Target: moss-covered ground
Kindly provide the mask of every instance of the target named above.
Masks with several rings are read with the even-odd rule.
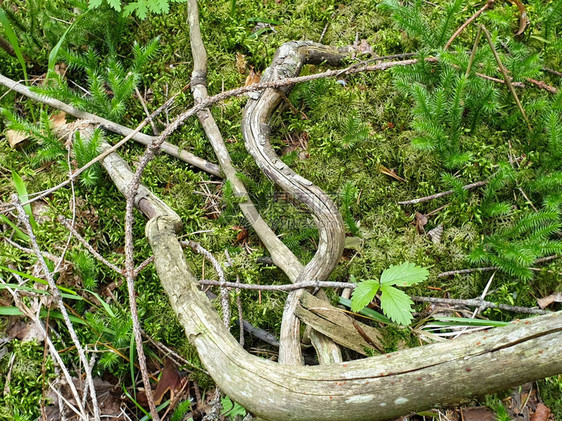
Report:
[[[470,152],[470,159],[453,170],[439,151],[420,149],[411,143],[420,134],[413,125],[415,100],[396,85],[400,75],[391,71],[352,75],[343,80],[323,79],[296,87],[289,97],[293,107],[282,106],[273,119],[272,141],[285,163],[330,194],[340,206],[345,183],[353,185],[350,209],[341,209],[356,226],[357,246],[347,251],[329,280],[374,279],[388,266],[408,261],[430,269],[428,282],[406,289],[407,294],[457,298],[478,298],[489,280],[491,271],[437,278],[440,272],[477,266],[466,259],[487,237],[512,224],[517,216],[543,205],[540,192],[532,193],[528,202],[512,182],[493,192],[494,200],[509,203],[511,214],[497,218],[483,212],[483,188],[414,205],[400,206],[398,202],[451,189],[443,173],[451,174],[464,184],[491,179],[511,154],[521,157],[520,179],[529,183],[539,177],[540,158],[549,152],[539,134],[531,137],[507,88],[500,86],[497,113],[472,128],[468,120],[463,127],[463,150]],[[340,46],[364,42],[379,56],[418,51],[424,41],[408,35],[376,1],[360,0],[339,2],[310,0],[233,0],[229,2],[200,2],[201,26],[209,61],[208,87],[211,95],[243,85],[251,72],[263,72],[278,46],[289,40],[318,40],[326,28],[323,43]],[[250,227],[247,239],[240,241],[239,231],[248,225],[220,180],[161,154],[148,166],[142,181],[171,206],[184,220],[184,237],[198,242],[224,263],[227,249],[234,264],[226,272],[230,281],[239,279],[248,284],[286,284],[286,275],[259,259],[269,254]],[[143,45],[160,36],[160,49],[143,72],[139,88],[143,93],[149,90],[148,107],[151,111],[189,83],[192,66],[186,4],[173,4],[169,14],[149,16],[146,20],[120,17],[108,7],[87,12],[97,25],[85,28],[67,45],[76,51],[95,49],[101,57],[109,52],[104,37],[113,37],[117,55],[125,64],[130,60],[133,41]],[[260,211],[294,253],[305,261],[314,255],[317,237],[313,222],[302,208],[293,205],[262,175],[244,147],[240,126],[244,98],[232,98],[214,107],[213,111],[233,160]],[[109,311],[85,301],[68,302],[87,324],[76,326],[82,341],[103,351],[94,371],[100,376],[110,371],[126,387],[131,387],[130,364],[109,349],[115,348],[128,357],[131,340],[126,284],[113,289]],[[124,200],[103,173],[95,184],[74,186],[77,199],[76,225],[80,233],[109,261],[124,264],[123,236]],[[49,363],[42,374],[43,347],[13,341],[6,345],[9,354],[0,354],[0,384],[5,384],[8,355],[16,355],[9,393],[0,397],[0,419],[30,419],[37,416],[45,380],[54,370]],[[147,335],[170,346],[196,366],[200,363],[173,314],[152,266],[140,273],[136,285],[140,317]],[[0,137],[0,197],[7,202],[14,191],[13,170],[23,178],[29,193],[43,190],[65,179],[65,155],[39,165],[32,159],[41,147],[35,142],[13,149]],[[543,264],[530,280],[502,271],[496,273],[487,299],[493,302],[536,307],[536,300],[560,290],[560,260]],[[545,38],[546,15],[539,0],[528,4],[529,27],[519,41],[540,58],[540,66],[561,70],[560,22],[553,22],[554,37]],[[72,265],[71,288],[93,291],[107,298],[104,290],[120,277],[91,258],[75,240],[66,255]],[[71,189],[63,188],[46,198],[48,208],[35,232],[42,249],[59,256],[69,233],[55,220],[58,213],[70,218]],[[286,293],[243,291],[243,317],[259,328],[278,333]],[[217,162],[200,124],[193,118],[169,140],[199,156]],[[502,41],[509,43],[518,24],[516,7],[504,1],[483,19]],[[2,240],[0,244],[0,265],[31,273],[35,258]],[[34,122],[41,110],[54,111],[6,92],[0,105]],[[561,377],[540,382],[541,397],[562,420]],[[36,37],[49,52],[67,26],[37,15],[43,29],[36,28]],[[413,330],[385,327],[388,351],[421,343]],[[22,40],[22,47],[30,62],[28,73],[39,76],[47,71],[47,54]],[[560,96],[532,87],[518,91],[524,105],[530,108],[541,102],[561,102]],[[139,263],[151,255],[144,237],[144,218],[135,214],[135,260]],[[133,96],[128,100],[122,123],[133,128],[146,117],[140,102]],[[209,279],[216,275],[202,257],[186,250],[186,257],[195,275]],[[22,78],[18,62],[0,49],[0,73],[15,79]],[[416,226],[415,211],[429,216],[424,231],[443,225],[442,241],[435,243]],[[454,30],[481,5],[473,0],[463,2],[449,26]],[[448,2],[422,3],[421,14],[430,22],[438,22]],[[4,1],[27,23],[37,11],[21,1]],[[470,51],[477,30],[471,27],[455,43],[459,51]],[[129,162],[136,163],[144,149],[131,142],[120,151]],[[191,95],[183,93],[170,111],[169,118],[192,105]],[[561,77],[541,71],[536,77],[561,90]],[[482,315],[499,321],[523,315],[487,310]],[[56,18],[70,13],[64,2],[50,0]],[[266,345],[247,337],[247,348],[255,352],[272,351]],[[84,73],[71,68],[65,77],[83,85]],[[204,388],[212,385],[201,371],[188,368]],[[5,290],[0,290],[2,306],[13,306]],[[254,32],[257,22],[272,21],[265,30]],[[324,66],[307,66],[303,74],[324,70]],[[13,235],[10,226],[4,225],[3,237]],[[169,116],[160,115],[158,125],[162,127]],[[426,305],[416,305],[416,311],[424,315]],[[71,352],[65,352],[66,361],[77,360]],[[2,279],[12,282],[9,272],[1,272]],[[61,350],[65,334],[61,325]],[[238,317],[233,306],[233,325]],[[8,126],[0,119],[0,130]]]

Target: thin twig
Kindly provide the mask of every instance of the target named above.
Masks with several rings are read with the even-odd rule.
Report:
[[[212,253],[207,250],[198,243],[190,240],[179,241],[182,246],[190,247],[194,251],[199,254],[203,255],[212,265],[219,278],[221,284],[227,284],[223,269],[220,264],[215,258]],[[230,315],[229,292],[225,287],[221,286],[220,300],[223,313],[223,320],[224,324],[228,327],[230,323]]]
[[[443,272],[437,275],[438,278],[447,277],[459,274],[467,274],[475,272],[482,272],[498,270],[500,268],[496,266],[492,266],[488,267],[472,268]],[[534,263],[536,264],[550,261],[562,257],[558,255],[553,255],[546,257],[537,259]]]
[[[437,193],[433,195],[423,197],[406,201],[399,202],[397,203],[401,205],[405,205],[416,204],[426,202],[431,200],[449,195],[454,193],[454,190],[448,190],[448,191]],[[489,181],[481,181],[473,183],[461,187],[466,190],[469,190],[473,188],[482,186],[487,184]]]
[[[321,43],[322,43],[324,37],[327,31],[329,25],[333,19],[336,14],[337,10],[335,10],[331,15],[329,19],[326,23],[324,27],[318,42]]]
[[[150,120],[150,122],[153,132],[154,136],[159,134],[159,132],[155,125],[154,120],[150,115],[145,101],[143,97],[137,87],[135,87],[135,91],[138,98],[141,103],[142,106],[145,113]]]
[[[483,309],[494,308],[512,312],[531,314],[548,314],[549,312],[541,309],[507,305],[505,304],[498,304],[480,299],[453,299],[428,297],[411,296],[412,301],[444,304],[460,306],[477,307]]]
[[[241,297],[241,291],[238,287],[235,291],[236,293],[236,300],[238,316],[238,321],[240,332],[239,336],[239,340],[240,346],[244,347],[244,328],[243,311]],[[228,266],[232,268],[233,264],[229,253],[227,249],[225,249],[225,255],[227,259]],[[238,273],[236,273],[236,282],[240,284],[240,279]]]
[[[134,282],[136,277],[134,262],[134,246],[132,229],[134,216],[133,217],[134,198],[138,190],[140,179],[137,177],[129,188],[126,195],[125,238],[125,269],[131,317],[133,324],[133,330],[137,353],[138,361],[145,390],[145,395],[149,406],[152,419],[156,421],[160,420],[155,403],[151,384],[146,363],[146,358],[143,347],[142,330],[138,315]]]
[[[70,222],[65,219],[62,215],[59,215],[58,220],[62,225],[64,225],[93,256],[95,258],[103,264],[113,270],[118,274],[123,275],[124,273],[123,269],[122,269],[110,262],[106,259],[85,240],[76,230]]]
[[[507,73],[506,69],[503,65],[496,49],[492,40],[489,32],[485,26],[481,25],[483,31],[497,63],[500,70],[508,87],[514,98],[516,103],[528,126],[529,131],[532,131],[532,126],[531,128],[530,122],[524,110],[516,92],[511,82],[511,79]]]
[[[466,73],[465,74],[465,78],[468,78],[471,69],[474,61],[478,45],[481,35],[482,30],[479,26],[478,30],[473,46],[467,67]]]
[[[138,276],[138,274],[154,261],[154,257],[152,256],[148,258],[135,268],[135,276]]]
[[[127,140],[132,139],[147,146],[153,142],[156,137],[140,133],[141,129],[159,114],[170,107],[178,94],[175,95],[147,118],[134,130],[93,114],[80,110],[61,101],[38,94],[32,91],[26,86],[10,79],[0,74],[0,84],[37,102],[43,103],[82,120],[88,120],[94,122],[107,130],[127,137]],[[194,166],[210,173],[216,176],[221,176],[217,166],[184,150],[181,150],[175,145],[165,142],[162,146],[162,150],[168,154],[184,161]],[[188,84],[182,91],[188,88]]]
[[[495,0],[488,0],[484,6],[475,13],[460,26],[450,38],[443,49],[447,50],[455,39],[457,37],[464,31],[464,29],[486,10],[492,6]]]
[[[235,288],[251,290],[266,291],[291,291],[310,288],[355,288],[356,284],[341,282],[317,281],[305,281],[292,284],[276,285],[263,285],[247,284],[236,282],[224,282],[204,279],[198,282],[203,285],[222,286],[229,288]]]
[[[72,393],[79,407],[80,412],[78,415],[84,419],[88,419],[81,402],[79,395],[75,387],[71,377],[58,352],[47,333],[38,315],[31,311],[19,298],[18,294],[7,286],[8,291],[12,294],[16,306],[28,317],[33,321],[47,342],[52,357],[56,361],[63,373],[68,383]],[[14,195],[14,199],[20,216],[22,212],[25,216],[21,216],[21,220],[29,231],[30,241],[33,247],[39,262],[43,261],[42,268],[45,273],[46,264],[41,254],[37,255],[38,247],[36,239],[31,229],[29,220],[26,216],[22,206],[20,211],[17,195]],[[75,333],[69,320],[57,287],[52,285],[54,281],[47,268],[47,273],[46,277],[52,290],[51,293],[60,309],[67,326],[70,325],[71,331]],[[0,282],[5,283],[0,277]],[[92,396],[95,397],[95,392]],[[98,414],[98,420],[100,419]],[[96,401],[93,397],[94,402]]]

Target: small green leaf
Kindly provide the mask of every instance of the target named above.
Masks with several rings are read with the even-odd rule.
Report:
[[[409,286],[427,280],[429,272],[426,268],[417,266],[413,263],[407,262],[402,263],[402,264],[395,266],[394,265],[383,271],[380,282],[383,285],[388,285]]]
[[[357,284],[357,287],[353,290],[351,300],[351,310],[355,312],[359,311],[368,305],[373,299],[375,295],[379,290],[380,284],[377,280],[364,280]]]
[[[381,306],[384,313],[397,324],[408,325],[411,321],[413,319],[411,306],[413,303],[408,295],[404,292],[387,284],[381,286]]]

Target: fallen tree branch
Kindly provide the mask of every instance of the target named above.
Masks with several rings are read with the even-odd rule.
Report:
[[[398,202],[399,205],[404,205],[416,204],[426,202],[438,198],[453,194],[455,190],[450,190],[438,193],[420,198],[404,201]],[[486,185],[489,181],[481,181],[473,183],[461,187],[466,190],[470,190],[470,189]]]
[[[22,84],[12,80],[0,74],[0,84],[37,102],[45,104],[62,111],[79,119],[91,121],[97,123],[103,128],[114,133],[124,136],[128,139],[132,139],[146,146],[154,142],[156,137],[140,133],[140,130],[160,113],[170,106],[175,98],[173,97],[151,114],[134,130],[93,114],[83,111],[64,103],[61,101],[35,93],[28,87]],[[161,149],[166,153],[170,155],[205,171],[216,176],[220,176],[218,166],[196,156],[185,150],[183,150],[172,144],[164,142]]]
[[[322,190],[296,173],[279,159],[269,142],[270,134],[269,122],[271,115],[289,89],[285,88],[280,90],[268,89],[251,96],[245,108],[242,123],[242,130],[247,150],[253,157],[261,171],[276,184],[293,197],[304,204],[314,216],[319,235],[318,247],[314,256],[299,274],[296,283],[309,279],[326,279],[338,263],[343,250],[345,231],[342,218],[336,205]],[[348,57],[351,50],[347,48],[338,49],[310,42],[286,42],[277,51],[270,67],[263,72],[262,80],[268,82],[283,80],[299,74],[303,65],[325,63],[332,65],[338,64]],[[285,364],[303,364],[300,342],[300,324],[295,312],[304,291],[299,289],[289,294],[285,305],[281,327],[279,361]]]
[[[303,265],[291,251],[277,236],[261,216],[252,202],[244,185],[238,177],[220,131],[209,109],[205,109],[196,114],[214,150],[222,170],[233,188],[235,196],[243,200],[240,207],[245,217],[250,223],[265,246],[273,257],[275,264],[285,272],[291,281],[295,282],[304,269]],[[200,30],[198,9],[196,0],[190,0],[188,4],[190,31],[190,39],[194,64],[191,82],[191,86],[195,102],[205,101],[208,97],[206,85],[207,61],[207,54],[202,39]],[[319,338],[323,335],[312,332],[311,337],[321,363],[327,360],[334,362],[341,361],[341,353],[336,345],[326,338]]]
[[[146,233],[154,253],[157,272],[173,307],[191,342],[197,347],[201,360],[217,383],[226,394],[257,415],[267,420],[342,420],[382,420],[431,407],[437,404],[450,405],[477,394],[481,395],[517,384],[562,372],[562,357],[559,352],[562,341],[562,312],[513,323],[506,327],[469,335],[459,339],[350,362],[323,366],[293,367],[261,359],[247,354],[223,326],[211,304],[197,286],[198,282],[188,269],[181,247],[173,232],[173,219],[158,216],[147,223]],[[502,367],[501,374],[493,367]]]

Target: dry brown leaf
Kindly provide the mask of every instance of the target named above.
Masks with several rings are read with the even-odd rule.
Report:
[[[541,403],[540,402],[537,406],[535,413],[531,416],[531,420],[529,421],[547,421],[549,418],[551,411],[548,407]]]
[[[541,309],[544,309],[554,302],[561,303],[562,301],[562,292],[557,292],[543,298],[537,299],[538,304]]]
[[[249,86],[253,84],[256,84],[260,82],[260,74],[255,72],[253,68],[253,66],[250,70],[250,72],[245,82],[245,86]]]
[[[397,175],[395,171],[388,168],[382,165],[380,165],[379,168],[379,172],[380,172],[389,176],[397,180],[404,182],[406,182],[407,181],[403,178]]]
[[[187,381],[187,379],[181,377],[180,374],[172,361],[168,359],[165,363],[165,365],[159,380],[155,391],[154,392],[154,400],[156,404],[160,404],[163,397],[169,390],[172,394],[171,399],[173,399],[173,395],[181,390],[185,381]]]
[[[8,130],[5,132],[5,136],[11,148],[15,148],[21,143],[28,139],[28,135],[23,132],[12,130]]]
[[[427,215],[421,213],[416,211],[415,214],[415,223],[416,229],[419,234],[421,234],[425,233],[425,231],[424,226],[428,223],[428,219]]]
[[[59,112],[57,113],[53,114],[49,117],[55,129],[62,126],[66,124],[66,113],[64,112]]]

